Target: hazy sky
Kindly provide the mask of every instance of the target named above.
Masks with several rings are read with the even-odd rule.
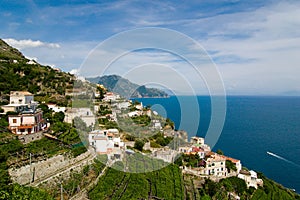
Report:
[[[300,95],[300,1],[271,1],[267,0],[263,1],[250,0],[246,1],[231,0],[163,1],[63,1],[24,1],[0,0],[0,14],[1,26],[0,37],[13,46],[21,50],[27,57],[37,59],[39,63],[55,66],[67,71],[79,68],[89,54],[99,43],[116,34],[137,28],[156,27],[171,29],[182,33],[197,41],[208,53],[217,67],[223,80],[227,94],[256,95]],[[132,53],[121,58],[116,65],[112,73],[122,73],[129,66],[146,65],[150,63],[156,63],[155,69],[160,70],[158,66],[170,66],[180,69],[184,73],[190,73],[188,65],[179,58],[167,52],[159,51],[143,51]],[[160,78],[169,77],[161,67]],[[199,84],[191,83],[197,85],[205,85],[204,80],[199,80]],[[199,88],[196,93],[206,93]],[[86,76],[94,76],[99,74],[91,73]],[[137,79],[134,81],[142,83],[142,80]]]

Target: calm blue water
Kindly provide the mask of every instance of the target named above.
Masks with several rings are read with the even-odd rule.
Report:
[[[280,183],[286,187],[295,189],[299,193],[300,187],[300,97],[233,97],[227,97],[227,110],[225,124],[221,135],[213,150],[221,149],[227,155],[241,160],[243,165],[250,169],[262,172],[268,177]],[[191,118],[186,120],[181,119],[181,112],[196,113],[195,109],[190,102],[193,97],[179,97],[179,102],[177,97],[163,98],[154,98],[136,99],[146,105],[161,105],[152,107],[166,117],[168,117],[174,121],[177,129],[182,129],[187,131],[190,135],[195,135],[195,131],[191,127],[199,122],[199,127],[196,131],[198,136],[204,137],[208,128],[210,121],[211,110],[210,105],[210,97],[197,96],[199,104],[200,115],[199,119],[195,120],[195,116],[191,115],[184,118]],[[287,160],[281,159],[268,155],[267,151],[274,153],[282,157]],[[180,109],[180,101],[182,109],[184,106],[184,111]]]

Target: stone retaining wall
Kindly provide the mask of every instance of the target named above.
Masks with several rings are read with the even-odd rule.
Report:
[[[28,184],[33,181],[35,182],[49,176],[54,175],[59,172],[70,167],[73,165],[80,163],[80,161],[84,160],[90,156],[91,156],[90,150],[80,155],[75,158],[70,157],[70,155],[65,154],[52,157],[44,161],[41,161],[36,163],[32,163],[32,165],[27,165],[17,169],[13,168],[11,168],[8,170],[11,177],[12,181],[24,185],[24,184]]]

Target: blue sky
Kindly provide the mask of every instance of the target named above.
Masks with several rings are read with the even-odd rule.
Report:
[[[0,37],[13,46],[21,50],[27,57],[36,59],[40,63],[58,67],[66,71],[71,71],[80,67],[90,52],[101,42],[120,32],[145,27],[158,27],[170,29],[183,33],[197,41],[208,53],[216,65],[224,82],[225,89],[228,94],[263,95],[300,95],[300,28],[300,1],[258,1],[254,0],[244,1],[235,0],[185,1],[78,1],[22,1],[0,0],[0,12],[1,26]],[[183,69],[182,74],[187,67],[175,56],[165,52],[139,52],[131,54],[119,62],[120,68],[135,65],[142,59],[145,63],[157,63],[168,64]],[[205,93],[205,90],[198,89],[196,93]],[[142,78],[134,80],[142,84]],[[118,66],[113,73],[118,73]],[[93,73],[86,76],[92,76],[97,74]]]

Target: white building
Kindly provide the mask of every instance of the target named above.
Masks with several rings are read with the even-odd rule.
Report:
[[[37,64],[36,61],[32,60],[30,60],[26,62],[26,64],[35,65]]]
[[[32,93],[25,91],[11,91],[10,94],[10,104],[29,104],[33,102],[34,100],[34,95]]]
[[[263,181],[262,179],[258,179],[257,177],[257,173],[256,172],[252,170],[249,171],[243,170],[242,169],[238,175],[238,178],[243,179],[246,183],[248,188],[251,187],[253,187],[257,189],[259,185],[260,186],[263,186]]]
[[[162,127],[162,126],[159,120],[152,120],[153,128],[156,129],[161,129]],[[149,115],[148,114],[148,116],[149,116]]]
[[[110,129],[106,130],[95,130],[89,133],[88,135],[89,145],[93,147],[94,147],[95,151],[100,154],[113,154],[117,152],[119,152],[120,149],[125,147],[124,142],[122,142],[118,134],[119,134],[119,131],[116,129]]]
[[[204,145],[204,138],[195,136],[193,137],[191,137],[191,143],[196,144]]]
[[[37,102],[34,102],[34,95],[29,92],[25,91],[11,91],[10,94],[10,101],[8,105],[4,105],[0,107],[4,110],[4,113],[11,112],[20,112],[25,111],[29,109],[35,110],[38,104]]]
[[[131,111],[133,112],[129,112],[128,115],[130,117],[138,116],[142,115],[142,112],[140,111]]]
[[[226,177],[227,173],[226,164],[226,159],[215,153],[211,152],[211,154],[208,154],[208,158],[206,160],[206,164],[204,172],[204,174],[209,175],[211,175],[219,177]]]
[[[143,106],[142,102],[139,104],[135,105],[135,108],[139,110],[143,110]]]
[[[86,124],[88,126],[94,125],[96,121],[96,117],[95,116],[90,108],[67,108],[65,114],[65,116],[64,121],[68,123],[72,123],[74,118],[77,117],[81,118]]]
[[[118,109],[125,109],[129,108],[131,103],[129,101],[126,101],[122,102],[118,102],[116,105]]]
[[[188,153],[192,152],[192,146],[191,145],[187,145],[185,146],[180,146],[178,150],[179,150],[179,152],[186,154],[190,154]]]
[[[57,104],[52,104],[51,103],[47,104],[48,108],[54,111],[55,112],[65,112],[66,111],[66,107],[62,107],[55,105]]]
[[[117,101],[115,100],[120,99],[120,96],[119,95],[112,92],[108,92],[105,94],[104,95],[103,101],[107,102],[112,101]]]

